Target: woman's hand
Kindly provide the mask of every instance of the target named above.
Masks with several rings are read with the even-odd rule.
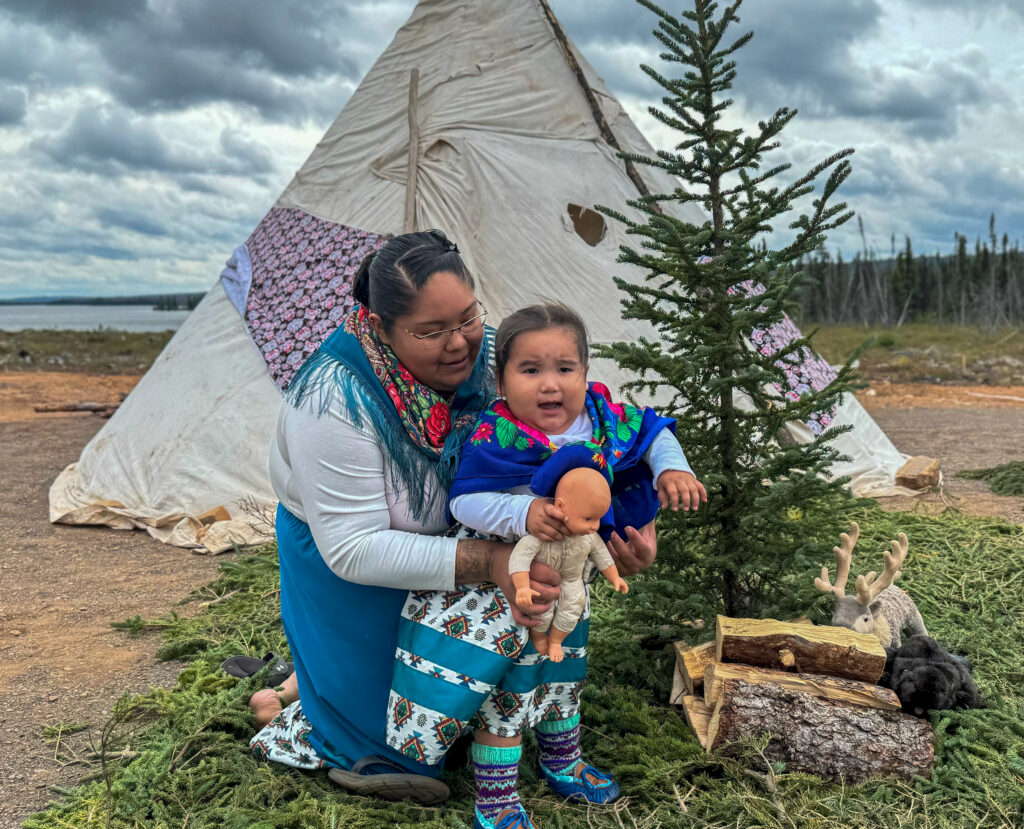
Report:
[[[490,580],[499,586],[510,604],[515,621],[528,627],[536,627],[539,623],[537,617],[546,612],[559,597],[561,576],[557,571],[542,563],[535,561],[530,566],[530,588],[533,592],[532,606],[524,609],[516,603],[517,591],[509,571],[509,563],[513,545],[494,545],[496,550],[491,556]]]
[[[638,530],[632,526],[625,529],[627,540],[623,540],[617,533],[613,533],[606,545],[621,577],[627,578],[642,572],[652,565],[656,558],[657,550],[657,540],[655,522],[653,521]]]
[[[526,520],[526,528],[528,533],[545,542],[561,541],[564,537],[571,534],[565,522],[565,514],[556,507],[551,499],[535,498],[530,505]]]

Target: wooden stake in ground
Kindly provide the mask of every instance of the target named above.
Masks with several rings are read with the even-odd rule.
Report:
[[[875,636],[837,627],[794,624],[775,620],[739,619],[717,616],[716,659],[721,662],[732,662],[804,673],[822,674],[875,683],[881,677],[886,661],[885,651]]]
[[[825,778],[853,783],[879,777],[896,776],[907,779],[916,776],[930,776],[934,759],[933,734],[929,722],[899,712],[849,706],[770,684],[753,684],[738,680],[728,680],[709,724],[706,747],[711,751],[738,740],[770,734],[772,738],[764,753],[768,760],[785,762],[787,771],[805,771]]]

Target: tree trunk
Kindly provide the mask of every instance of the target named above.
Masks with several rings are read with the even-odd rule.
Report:
[[[909,779],[917,775],[930,777],[934,758],[933,734],[929,722],[898,712],[849,706],[773,685],[752,685],[741,680],[728,680],[725,685],[723,697],[713,713],[708,729],[707,746],[710,751],[737,740],[771,734],[772,738],[765,752],[767,759],[785,763],[787,771],[803,771],[831,779],[855,783],[878,777],[893,776]]]

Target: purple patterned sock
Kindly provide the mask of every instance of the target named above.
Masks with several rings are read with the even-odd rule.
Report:
[[[503,810],[517,807],[520,803],[517,789],[518,767],[522,751],[521,746],[505,747],[484,746],[474,741],[471,750],[476,786],[476,807],[487,821],[494,822]]]
[[[564,773],[576,765],[581,758],[580,740],[579,714],[564,720],[537,723],[535,734],[538,744],[540,762],[549,770],[556,773]]]

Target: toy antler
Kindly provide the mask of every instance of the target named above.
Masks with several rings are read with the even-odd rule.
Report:
[[[880,593],[891,585],[901,574],[901,568],[908,551],[908,540],[906,535],[901,532],[896,540],[891,541],[892,552],[886,551],[884,555],[885,565],[881,576],[877,577],[874,571],[858,577],[856,583],[858,602],[863,605],[868,605],[877,598]]]
[[[850,533],[841,533],[841,546],[833,548],[837,563],[836,581],[834,585],[829,582],[828,567],[823,567],[820,577],[815,578],[815,584],[820,591],[833,593],[841,599],[845,594],[845,588],[849,573],[853,549],[859,537],[859,525],[855,522],[850,522]]]

